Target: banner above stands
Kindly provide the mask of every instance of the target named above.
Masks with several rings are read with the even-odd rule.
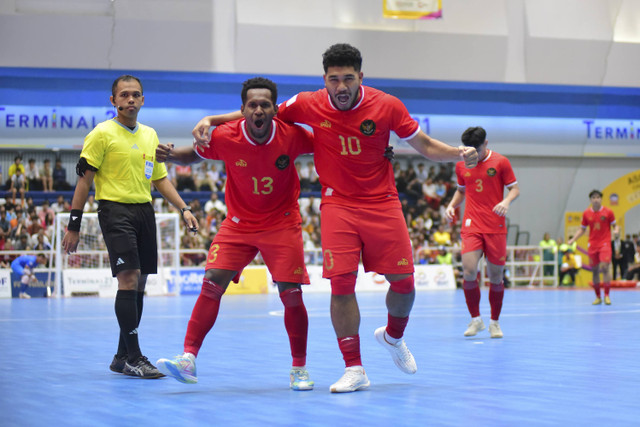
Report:
[[[366,77],[364,83],[398,97],[419,122],[423,130],[433,137],[452,145],[458,145],[463,131],[470,126],[483,126],[487,131],[490,147],[508,156],[639,156],[640,89],[609,87],[388,79]],[[109,101],[109,89],[114,77],[132,71],[28,68],[0,68],[0,149],[44,149],[79,150],[87,133],[99,123],[116,115]],[[132,72],[144,83],[145,104],[139,115],[140,122],[156,129],[162,142],[173,142],[179,145],[192,144],[191,130],[204,115],[234,111],[240,107],[242,82],[254,75],[223,73],[140,71]],[[300,91],[316,91],[324,85],[321,76],[266,75],[278,84],[279,102],[284,102]],[[416,154],[413,149],[392,135],[392,142],[398,154]]]
[[[520,117],[437,115],[413,114],[424,132],[451,145],[459,144],[461,134],[468,126],[483,126],[486,130],[490,146],[505,155],[558,156],[580,157],[585,156],[611,156],[640,157],[640,121],[627,120],[576,118]],[[0,148],[18,148],[78,150],[82,148],[84,138],[98,123],[115,117],[114,108],[6,105],[0,107]],[[145,108],[140,111],[139,122],[155,128],[162,143],[172,142],[178,145],[190,145],[192,140],[191,131],[196,123],[205,115],[223,113],[229,111],[196,109]],[[416,154],[415,150],[392,134],[391,140],[397,154]]]

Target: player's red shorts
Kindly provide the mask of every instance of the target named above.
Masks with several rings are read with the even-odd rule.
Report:
[[[321,236],[324,262],[323,277],[328,278],[335,276],[357,271],[361,255],[365,271],[374,271],[380,274],[409,274],[414,272],[412,249],[404,217],[401,208],[387,204],[364,208],[354,208],[332,204],[323,204],[321,210]]]
[[[601,263],[611,263],[612,255],[611,245],[608,243],[600,246],[592,248],[590,245],[588,249],[588,254],[590,261],[590,266],[594,267]]]
[[[487,260],[495,265],[505,265],[507,252],[506,248],[507,244],[507,238],[506,234],[463,233],[461,235],[462,243],[461,254],[478,250],[482,250]]]
[[[255,257],[259,251],[275,282],[283,282],[309,284],[309,277],[305,266],[302,233],[300,224],[288,225],[284,227],[266,231],[243,231],[236,228],[227,226],[223,222],[210,247],[205,271],[214,268],[235,271],[239,273],[233,281],[237,281],[241,272]]]

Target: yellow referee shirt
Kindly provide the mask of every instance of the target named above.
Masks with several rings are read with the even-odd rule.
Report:
[[[151,181],[160,179],[168,175],[164,163],[156,163],[155,158],[155,152],[159,142],[157,135],[154,129],[139,123],[133,131],[120,123],[115,118],[98,124],[86,137],[83,148],[80,156],[85,158],[90,165],[98,169],[95,176],[96,200],[107,200],[122,203],[143,203],[152,201],[150,187]]]

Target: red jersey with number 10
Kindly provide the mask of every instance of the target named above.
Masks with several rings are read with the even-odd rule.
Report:
[[[464,218],[462,223],[461,232],[467,232],[489,234],[507,234],[505,217],[495,214],[492,209],[504,199],[504,187],[509,187],[517,183],[511,164],[507,158],[489,149],[487,155],[475,168],[469,169],[465,167],[464,162],[458,162],[455,169],[459,188],[464,188],[465,196]]]
[[[360,98],[354,107],[346,111],[338,110],[333,104],[326,89],[319,90],[315,92],[302,92],[279,106],[278,117],[288,122],[303,123],[311,127],[314,132],[314,162],[322,188],[322,203],[332,203],[350,206],[364,206],[374,202],[391,202],[399,204],[398,196],[391,162],[383,156],[389,143],[390,132],[394,131],[401,139],[411,139],[419,132],[419,124],[409,114],[403,103],[395,97],[370,87],[361,86]]]
[[[591,206],[583,212],[583,216],[581,226],[585,228],[589,227],[590,232],[589,233],[588,245],[590,249],[605,246],[609,246],[611,241],[611,225],[615,225],[615,216],[612,210],[602,205],[600,210],[596,211],[595,212]]]
[[[245,230],[268,230],[281,226],[285,223],[301,223],[298,201],[300,190],[299,178],[293,161],[301,154],[313,152],[313,136],[300,126],[287,124],[274,118],[271,137],[267,142],[260,144],[254,142],[246,131],[244,119],[229,122],[217,127],[212,133],[210,147],[196,150],[199,156],[205,159],[221,160],[225,162],[227,177],[225,196],[228,212],[226,222],[231,226],[235,224]]]

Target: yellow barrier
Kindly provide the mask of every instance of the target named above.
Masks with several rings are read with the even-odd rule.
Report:
[[[239,283],[230,283],[224,295],[247,294],[266,294],[268,291],[268,281],[267,270],[265,266],[257,266],[253,267],[246,267],[241,275]]]

